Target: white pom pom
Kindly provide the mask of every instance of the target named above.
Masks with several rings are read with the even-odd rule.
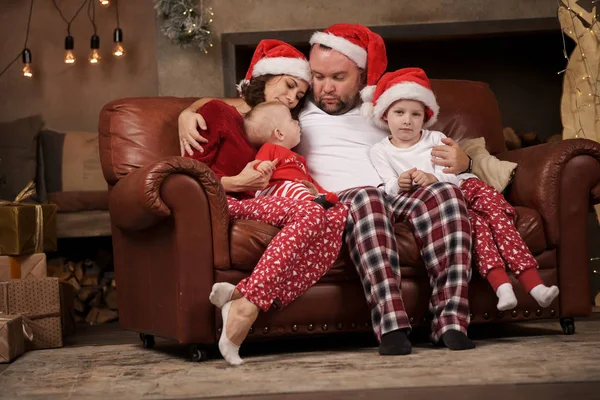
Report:
[[[372,102],[373,100],[374,95],[376,87],[375,85],[370,85],[372,86],[367,86],[360,91],[361,98],[363,102]]]
[[[373,119],[373,104],[370,102],[364,102],[361,106],[360,111],[361,115],[370,121]]]

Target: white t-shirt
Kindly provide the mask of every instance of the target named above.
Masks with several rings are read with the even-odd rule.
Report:
[[[412,168],[416,168],[424,172],[432,174],[441,182],[447,182],[459,186],[464,180],[477,177],[472,174],[462,174],[458,175],[442,173],[444,167],[435,165],[431,160],[431,153],[433,146],[442,145],[441,139],[447,137],[441,132],[435,131],[423,130],[421,138],[418,143],[409,148],[399,148],[394,145],[390,141],[388,136],[373,146],[369,152],[371,161],[385,184],[385,192],[390,195],[394,196],[398,194],[399,190],[397,181],[399,176],[405,171]]]
[[[380,185],[382,181],[372,164],[369,157],[369,151],[372,146],[386,137],[389,133],[370,124],[360,113],[360,108],[356,107],[342,115],[330,115],[320,109],[313,102],[308,102],[299,117],[302,136],[300,143],[294,150],[306,158],[309,172],[320,185],[327,190],[335,192],[355,187]]]

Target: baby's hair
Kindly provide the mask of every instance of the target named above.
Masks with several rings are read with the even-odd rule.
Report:
[[[277,128],[277,116],[273,111],[279,107],[283,107],[289,111],[289,109],[283,104],[277,101],[259,103],[247,113],[244,118],[244,130],[250,141],[254,146],[258,147],[268,142],[273,131]]]

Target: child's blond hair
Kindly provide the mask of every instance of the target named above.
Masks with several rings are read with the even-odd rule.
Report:
[[[247,113],[244,118],[244,130],[249,140],[254,146],[258,147],[268,142],[269,141],[274,130],[278,128],[279,115],[275,110],[279,107],[283,107],[289,111],[289,109],[283,104],[277,101],[259,103]]]

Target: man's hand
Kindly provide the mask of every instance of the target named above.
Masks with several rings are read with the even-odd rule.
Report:
[[[443,138],[442,141],[445,145],[439,145],[432,148],[432,162],[436,165],[447,167],[441,171],[448,174],[459,174],[468,169],[469,163],[469,157],[466,155],[455,141],[449,138]]]
[[[271,176],[275,170],[278,162],[278,159],[276,159],[272,161],[262,161],[256,168],[256,170],[264,174]]]
[[[304,184],[307,188],[310,194],[314,196],[317,196],[319,193],[317,188],[312,182],[304,180],[295,179],[295,182]]]
[[[425,173],[426,172],[420,170],[416,170],[411,176],[412,176],[413,182],[417,185],[424,187],[429,185],[438,181],[438,180],[433,174]]]
[[[400,191],[407,192],[411,190],[413,185],[412,180],[412,174],[416,171],[417,171],[416,167],[406,171],[401,174],[398,179],[398,184]]]
[[[180,151],[182,156],[186,153],[190,155],[193,155],[192,147],[198,151],[203,153],[203,149],[200,143],[208,143],[207,139],[200,135],[198,128],[202,130],[206,130],[207,126],[203,116],[186,108],[187,110],[182,111],[178,119],[178,130],[180,142]]]

